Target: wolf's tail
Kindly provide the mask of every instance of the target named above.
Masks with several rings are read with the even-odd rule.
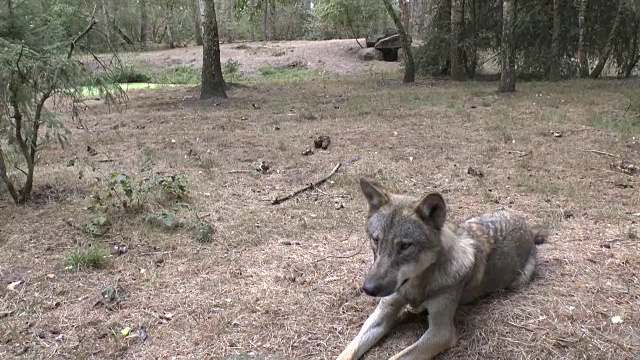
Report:
[[[539,245],[545,243],[549,235],[549,231],[546,229],[542,228],[538,228],[533,230],[534,241],[535,245]]]

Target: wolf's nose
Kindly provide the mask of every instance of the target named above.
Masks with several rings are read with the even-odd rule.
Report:
[[[362,288],[365,293],[366,294],[370,296],[376,296],[380,291],[380,287],[376,284],[370,281],[365,281],[365,282]]]

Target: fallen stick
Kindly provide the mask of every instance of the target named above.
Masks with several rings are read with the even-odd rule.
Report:
[[[613,154],[597,150],[589,150],[581,149],[581,151],[587,152],[591,152],[597,154],[611,157],[616,158],[620,158],[620,156]]]
[[[342,163],[338,163],[328,175],[314,183],[311,183],[303,188],[283,197],[277,198],[270,203],[273,205],[277,205],[282,203],[306,191],[314,188],[322,184],[327,181],[330,177],[334,175],[340,167],[341,167]]]

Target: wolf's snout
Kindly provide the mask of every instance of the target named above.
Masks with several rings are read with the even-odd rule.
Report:
[[[380,293],[381,289],[381,286],[377,283],[373,281],[367,280],[365,280],[365,281],[362,288],[365,293],[366,294],[370,296],[376,296]]]

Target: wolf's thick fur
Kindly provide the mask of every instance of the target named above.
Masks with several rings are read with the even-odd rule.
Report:
[[[454,318],[458,304],[466,304],[493,292],[509,288],[518,288],[528,283],[534,270],[536,261],[536,245],[543,243],[547,236],[545,231],[530,228],[524,220],[507,211],[485,214],[455,225],[446,221],[446,204],[440,193],[431,193],[421,199],[390,193],[365,179],[360,179],[361,189],[369,204],[369,211],[366,229],[374,255],[374,261],[365,278],[362,290],[369,295],[381,298],[377,307],[365,322],[357,336],[339,356],[338,360],[357,360],[393,327],[400,312],[407,304],[418,311],[428,310],[429,329],[418,341],[394,356],[390,360],[429,360],[441,352],[458,344]]]

